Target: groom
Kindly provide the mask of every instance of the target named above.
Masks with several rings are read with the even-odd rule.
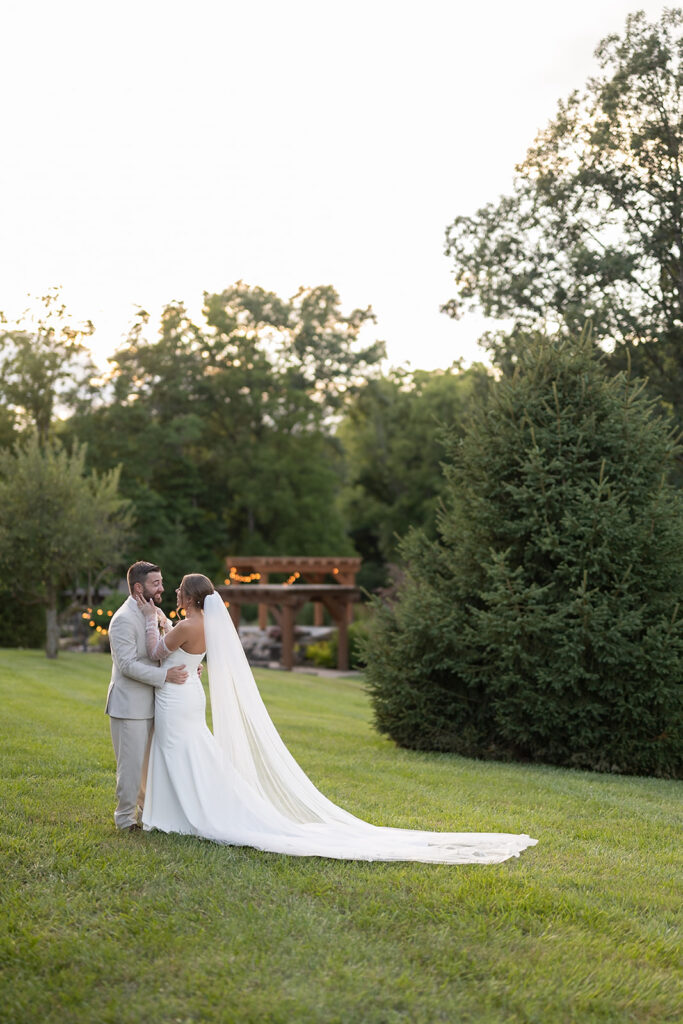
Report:
[[[154,721],[154,690],[166,682],[181,684],[187,679],[187,671],[181,666],[165,669],[147,657],[145,634],[145,617],[136,600],[137,594],[160,605],[163,592],[163,582],[159,566],[140,560],[128,569],[127,579],[130,596],[110,620],[109,635],[113,664],[105,711],[110,717],[110,728],[117,763],[116,786],[117,805],[114,816],[117,829],[132,831],[139,830],[138,813],[143,808],[148,760]],[[173,627],[159,607],[157,611],[159,630],[162,635]]]

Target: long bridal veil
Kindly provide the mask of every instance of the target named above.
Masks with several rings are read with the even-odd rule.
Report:
[[[517,855],[538,841],[526,835],[487,833],[451,833],[427,832],[370,825],[334,804],[315,787],[288,750],[277,731],[262,700],[236,630],[220,595],[215,592],[204,600],[204,619],[210,694],[214,735],[226,765],[226,776],[249,798],[251,819],[246,845],[281,853],[347,859],[452,863],[496,863]]]

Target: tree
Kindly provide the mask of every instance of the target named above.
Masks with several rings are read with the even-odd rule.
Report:
[[[276,400],[268,413],[287,428],[302,427],[304,413],[310,421],[320,423],[339,410],[345,400],[373,371],[385,354],[384,343],[377,341],[360,348],[360,332],[365,325],[376,321],[371,309],[355,309],[347,316],[341,312],[339,295],[332,286],[302,288],[291,298],[283,300],[273,293],[240,281],[221,293],[205,294],[205,316],[211,332],[211,347],[221,364],[252,369],[267,364],[276,386]]]
[[[118,496],[119,470],[114,469],[103,475],[85,473],[85,446],[75,446],[70,453],[54,440],[42,445],[36,433],[14,451],[0,451],[0,568],[15,597],[26,602],[36,602],[44,606],[46,615],[46,654],[51,659],[58,654],[58,603],[61,590],[80,575],[109,566],[114,569],[118,564],[129,523],[128,503]]]
[[[91,379],[97,373],[82,339],[90,336],[94,329],[91,322],[78,326],[73,325],[56,289],[39,299],[38,310],[25,312],[17,325],[8,328],[6,318],[0,314],[0,397],[5,404],[3,419],[11,417],[20,429],[35,429],[40,444],[45,444],[50,434],[57,406],[65,410],[73,409],[91,390]],[[0,442],[3,434],[7,437],[7,427],[4,422],[0,427]]]
[[[484,400],[489,382],[487,371],[478,365],[464,372],[455,365],[446,371],[394,370],[384,377],[368,381],[348,403],[337,434],[344,451],[346,484],[343,494],[343,505],[350,535],[363,561],[361,584],[372,589],[386,583],[386,564],[397,560],[399,540],[413,526],[423,527],[429,536],[435,535],[435,514],[445,485],[440,465],[445,454],[439,435],[445,424],[455,431],[463,430],[466,418],[475,404]]]
[[[148,556],[163,565],[167,577],[178,578],[190,567],[214,577],[218,564],[211,552],[217,531],[217,516],[207,509],[206,446],[203,437],[208,416],[201,387],[206,370],[202,335],[181,304],[174,303],[163,309],[157,339],[151,342],[145,337],[150,316],[141,309],[124,346],[113,355],[105,393],[101,402],[72,417],[61,427],[61,437],[71,442],[87,442],[87,465],[101,473],[120,465],[120,491],[131,503],[133,523],[125,556],[131,561]]]
[[[290,300],[240,282],[220,293],[205,295],[204,322],[196,325],[179,302],[170,304],[163,311],[157,340],[146,340],[147,315],[142,311],[126,345],[115,354],[110,381],[112,400],[72,420],[63,433],[89,441],[89,463],[101,471],[122,464],[121,491],[135,503],[136,551],[152,552],[168,573],[186,572],[189,565],[214,577],[227,553],[352,554],[337,500],[341,476],[341,449],[331,434],[334,416],[384,354],[380,343],[362,347],[358,336],[364,324],[372,320],[371,310],[356,310],[347,316],[341,314],[338,294],[330,287],[301,290]]]
[[[677,445],[668,420],[656,414],[641,382],[624,374],[609,378],[588,337],[579,342],[536,339],[520,350],[515,376],[496,383],[486,407],[476,412],[464,438],[452,437],[447,465],[447,487],[435,542],[416,530],[404,544],[407,580],[394,607],[379,606],[378,623],[367,649],[367,675],[378,727],[404,746],[449,750],[482,757],[515,757],[585,768],[645,774],[679,775],[683,766],[683,506],[680,494],[666,479]]]
[[[592,318],[596,337],[608,347],[615,346],[614,366],[625,368],[627,348],[632,350],[635,367],[677,408],[683,408],[683,170],[682,163],[683,11],[666,10],[658,23],[649,24],[642,11],[627,17],[624,36],[610,35],[595,50],[601,73],[559,105],[557,115],[537,138],[517,172],[513,193],[483,207],[473,217],[459,216],[447,230],[445,251],[453,258],[457,295],[443,309],[456,318],[469,309],[480,308],[487,316],[511,322],[500,332],[488,334],[484,339],[499,365],[510,370],[520,332],[557,330],[568,335],[579,333],[586,318]]]

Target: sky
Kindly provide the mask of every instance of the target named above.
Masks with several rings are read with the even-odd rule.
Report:
[[[219,291],[239,279],[289,297],[301,286],[334,285],[345,311],[372,305],[378,323],[364,329],[364,341],[385,340],[389,365],[431,369],[483,357],[476,343],[486,324],[476,313],[455,322],[438,310],[453,294],[451,270],[443,251],[445,229],[457,215],[469,214],[511,189],[515,166],[565,97],[599,69],[592,53],[604,35],[622,32],[627,14],[641,8],[655,21],[666,5],[635,0],[575,0],[569,5],[530,0],[465,3],[455,0],[183,0],[124,0],[107,5],[85,0],[2,0],[0,7],[0,311],[13,318],[35,297],[58,285],[73,316],[96,323],[90,345],[101,364],[120,346],[139,306],[156,317],[165,302],[180,300],[199,318],[204,291]]]

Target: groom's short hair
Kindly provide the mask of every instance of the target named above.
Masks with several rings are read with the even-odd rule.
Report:
[[[138,583],[144,584],[147,575],[151,572],[161,572],[159,566],[147,561],[139,561],[130,566],[127,572],[127,581],[130,594],[132,594],[134,585]]]

